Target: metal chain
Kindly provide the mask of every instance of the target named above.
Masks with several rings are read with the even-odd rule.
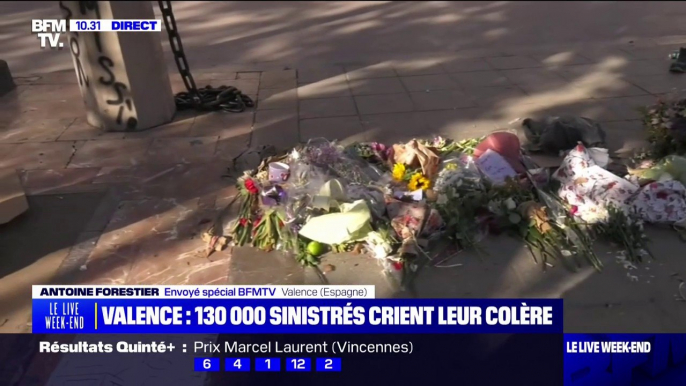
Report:
[[[246,95],[242,94],[237,88],[223,85],[215,88],[210,86],[198,89],[190,70],[183,48],[174,17],[171,1],[158,1],[159,7],[162,14],[169,39],[170,44],[179,73],[185,85],[187,92],[181,92],[175,95],[175,102],[178,110],[193,109],[208,111],[215,110],[222,110],[228,112],[242,112],[248,107],[254,107],[254,103],[252,99]]]

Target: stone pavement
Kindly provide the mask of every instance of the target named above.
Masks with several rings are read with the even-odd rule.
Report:
[[[199,233],[235,193],[231,181],[221,178],[232,158],[249,145],[272,144],[288,147],[315,137],[391,142],[437,133],[457,139],[485,134],[497,129],[516,130],[521,119],[562,113],[584,115],[599,120],[608,133],[611,150],[620,155],[641,144],[644,137],[636,108],[686,89],[686,76],[668,74],[667,54],[686,42],[683,3],[677,2],[312,2],[173,2],[182,37],[197,84],[234,85],[257,101],[256,109],[240,114],[180,112],[172,123],[140,133],[103,133],[85,124],[82,103],[68,51],[39,51],[35,36],[28,34],[31,19],[60,17],[56,2],[1,2],[0,40],[18,89],[0,99],[0,167],[16,168],[29,197],[31,212],[0,230],[0,332],[30,332],[30,285],[46,283],[242,284],[353,283],[374,284],[382,297],[564,297],[565,325],[568,332],[683,332],[686,306],[675,299],[686,271],[677,236],[668,230],[649,228],[656,260],[631,270],[617,261],[609,246],[598,250],[607,267],[601,274],[584,267],[574,274],[555,266],[543,271],[519,242],[503,237],[487,239],[488,257],[462,253],[434,267],[425,267],[406,291],[400,291],[395,275],[385,275],[375,260],[351,254],[325,256],[323,263],[329,270],[302,269],[289,257],[241,248],[205,256]],[[176,358],[170,363],[144,362],[103,367],[81,368],[71,358],[55,356],[34,361],[23,374],[22,385],[53,384],[119,384],[141,367],[151,376],[138,382],[151,384],[188,375],[189,358]],[[164,41],[174,91],[184,89]],[[47,340],[71,341],[74,336],[47,336]],[[187,379],[185,384],[200,384],[200,379]]]
[[[567,55],[563,52],[550,52],[546,55],[489,56],[465,58],[458,55],[312,68],[263,69],[259,67],[195,72],[199,84],[232,84],[258,101],[256,109],[239,114],[180,112],[172,123],[139,133],[104,133],[86,124],[73,70],[17,78],[18,89],[0,99],[0,167],[17,169],[27,193],[33,197],[94,197],[93,205],[45,206],[61,221],[70,221],[77,212],[83,219],[80,231],[70,233],[56,250],[45,251],[31,264],[19,261],[16,270],[0,278],[0,298],[15,300],[4,311],[3,332],[30,330],[29,285],[44,283],[201,284],[256,283],[376,283],[382,296],[465,297],[566,297],[566,329],[575,330],[678,331],[686,317],[683,304],[675,301],[679,275],[686,275],[677,255],[676,236],[662,231],[655,246],[660,261],[640,268],[639,282],[633,282],[625,269],[611,262],[602,275],[585,269],[574,275],[555,267],[544,274],[519,244],[506,238],[488,239],[492,255],[481,260],[466,253],[450,262],[463,265],[455,268],[428,268],[418,276],[414,292],[400,293],[396,283],[383,275],[375,261],[359,256],[330,256],[325,261],[338,269],[325,275],[298,267],[290,258],[246,249],[215,253],[207,258],[199,234],[235,194],[231,181],[222,177],[231,159],[246,147],[270,144],[286,147],[320,136],[347,142],[357,140],[393,142],[436,133],[458,139],[486,134],[497,129],[518,130],[520,119],[561,113],[578,114],[599,120],[608,132],[610,149],[619,154],[641,144],[643,136],[637,108],[686,88],[686,77],[667,73],[669,47],[648,50],[606,47],[604,51]],[[24,232],[25,242],[13,244],[19,257],[35,235]],[[172,73],[174,91],[183,90],[182,81]],[[40,238],[55,238],[50,232],[42,232]]]
[[[612,152],[623,154],[644,141],[637,108],[686,89],[686,76],[669,74],[667,55],[686,39],[666,30],[631,40],[593,39],[571,42],[567,39],[545,42],[512,37],[512,44],[455,47],[437,52],[419,49],[417,41],[396,42],[395,48],[351,55],[340,47],[316,59],[317,44],[304,40],[301,59],[281,58],[268,62],[256,51],[230,52],[202,50],[196,31],[189,27],[190,62],[198,84],[234,85],[257,101],[256,109],[239,114],[180,112],[172,123],[139,133],[103,133],[85,124],[83,106],[73,70],[31,73],[31,63],[9,60],[18,88],[0,99],[0,167],[16,168],[40,218],[51,221],[38,236],[27,230],[5,241],[12,249],[12,270],[0,277],[0,332],[30,331],[30,285],[39,283],[216,284],[245,283],[376,283],[382,296],[481,297],[565,297],[568,331],[676,331],[686,319],[683,303],[674,301],[684,269],[677,252],[681,246],[673,233],[656,230],[655,252],[660,260],[631,273],[613,262],[615,254],[607,254],[608,269],[601,274],[586,270],[572,274],[555,267],[544,273],[519,244],[505,238],[489,238],[490,256],[480,259],[465,252],[444,265],[463,264],[453,268],[427,268],[419,274],[412,292],[400,292],[394,280],[383,275],[374,261],[358,256],[327,256],[326,261],[337,269],[329,274],[298,268],[289,258],[242,249],[205,256],[200,231],[235,194],[231,181],[222,177],[231,159],[248,146],[271,144],[288,147],[315,137],[335,138],[342,141],[377,140],[388,143],[436,133],[457,139],[486,134],[497,129],[517,130],[521,119],[556,114],[578,114],[599,120],[607,131]],[[184,86],[174,71],[169,72],[176,92]],[[177,8],[182,20],[192,12],[186,5]],[[37,238],[50,249],[31,248]],[[343,5],[331,7],[333,21]],[[659,4],[663,16],[671,5]],[[60,222],[72,224],[61,233]],[[368,7],[364,2],[344,7]],[[393,5],[397,11],[408,5]]]

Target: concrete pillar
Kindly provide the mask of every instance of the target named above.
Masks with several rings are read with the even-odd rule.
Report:
[[[161,44],[162,34],[166,33],[163,26],[162,32],[76,32],[68,34],[68,46],[71,51],[79,84],[86,107],[88,123],[105,131],[138,131],[170,122],[175,112],[174,99]],[[152,2],[126,1],[119,2],[109,1],[60,1],[60,7],[66,20],[75,19],[155,19]]]

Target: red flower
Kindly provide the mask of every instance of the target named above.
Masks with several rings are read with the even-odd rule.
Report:
[[[573,216],[575,216],[578,212],[579,211],[578,206],[574,206],[576,205],[572,206],[570,210],[570,214]]]
[[[257,194],[259,192],[257,187],[252,179],[247,179],[244,184],[245,188],[247,189],[249,193],[253,194]]]
[[[403,263],[401,262],[394,261],[392,264],[395,270],[400,271],[398,270],[402,270],[403,266]]]
[[[240,225],[242,226],[246,226],[248,222],[248,219],[246,218],[241,218],[239,221]]]

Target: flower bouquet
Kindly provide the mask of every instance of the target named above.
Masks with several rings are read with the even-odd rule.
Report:
[[[240,205],[238,218],[231,232],[232,239],[236,245],[243,246],[251,240],[251,236],[253,225],[252,218],[259,209],[259,190],[254,180],[248,177],[244,177],[238,181],[237,185],[239,192]]]

